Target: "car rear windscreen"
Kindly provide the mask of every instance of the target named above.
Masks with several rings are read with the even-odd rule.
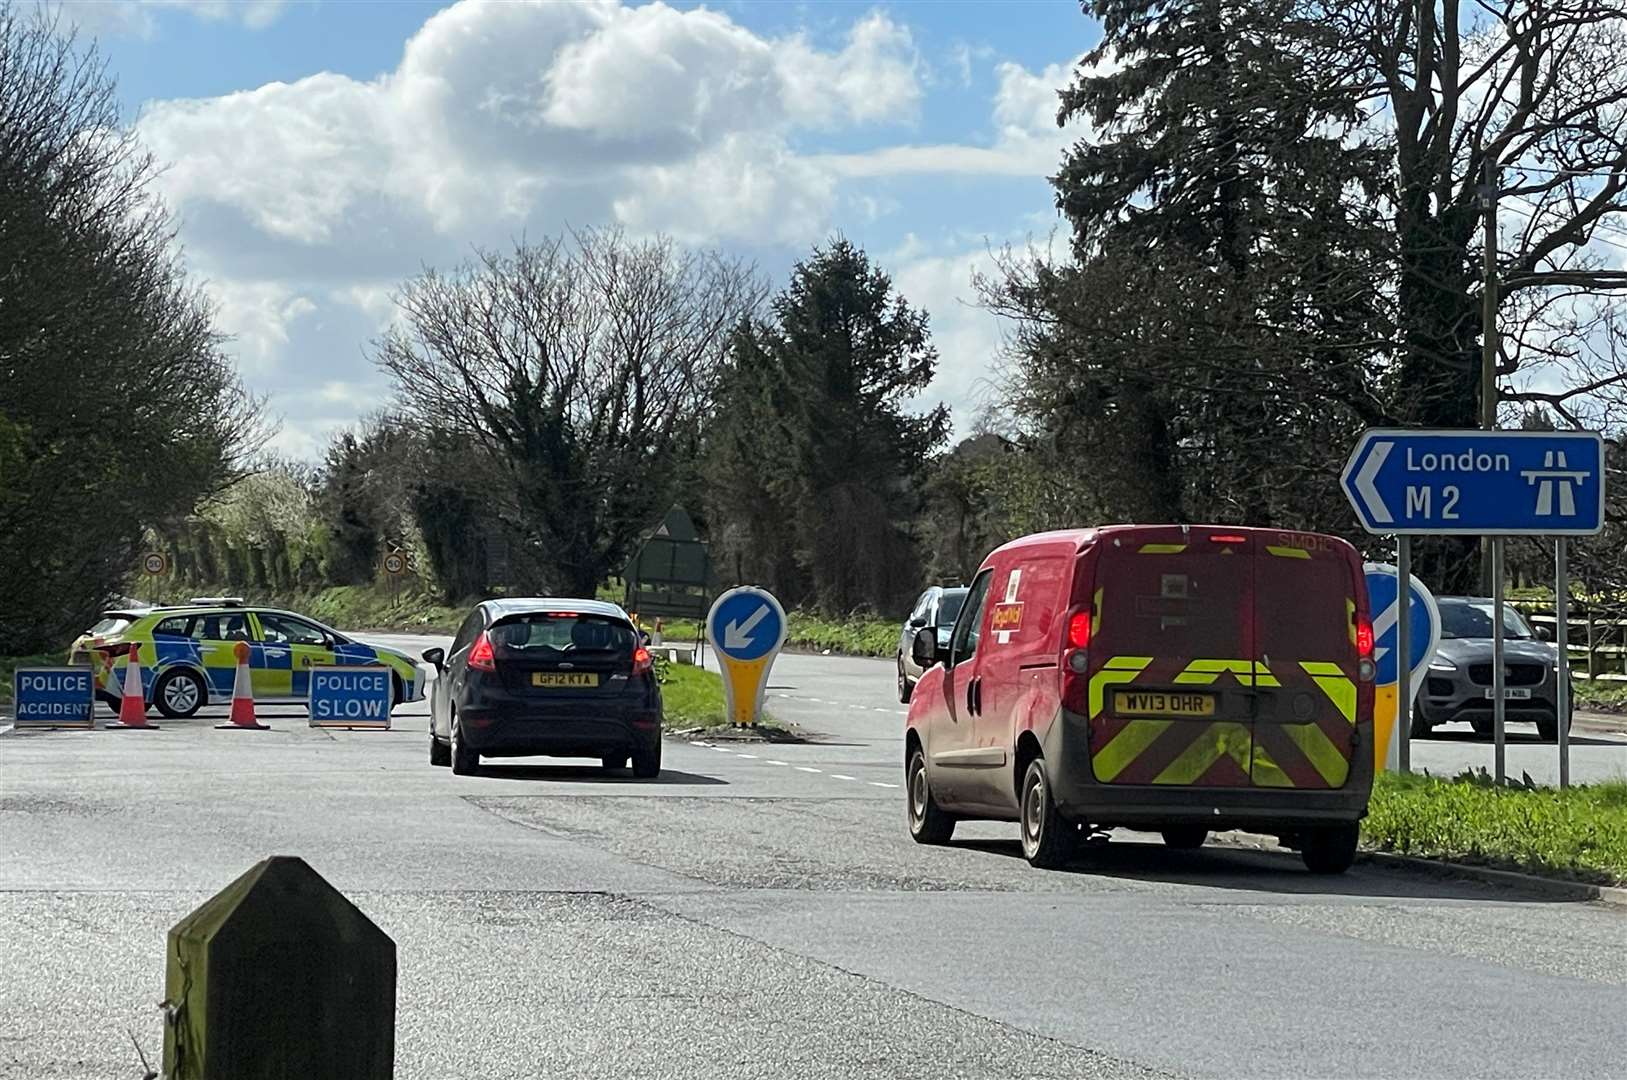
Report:
[[[109,614],[104,616],[90,628],[89,634],[106,636],[121,633],[132,625],[133,620],[129,616]]]
[[[590,614],[560,613],[534,613],[507,617],[493,626],[489,632],[494,646],[499,654],[517,658],[555,658],[567,655],[630,655],[635,646],[635,634],[630,624],[610,617]]]

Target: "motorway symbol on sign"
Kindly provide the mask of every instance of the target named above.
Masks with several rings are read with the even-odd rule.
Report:
[[[15,724],[16,728],[76,728],[89,729],[94,727],[94,675],[90,666],[43,668],[19,668],[14,672]]]
[[[393,700],[393,686],[390,670],[382,666],[318,666],[310,669],[308,708],[310,727],[366,728],[389,729],[390,711]]]
[[[786,637],[787,623],[783,608],[773,596],[764,589],[747,586],[727,591],[714,602],[706,622],[707,637],[712,643],[723,672],[728,716],[734,724],[748,725],[755,723],[760,713],[769,670]]]
[[[1341,484],[1365,530],[1380,534],[1594,535],[1602,529],[1604,508],[1603,438],[1596,432],[1573,432],[1371,429],[1358,442],[1342,473]]]
[[[150,575],[161,575],[167,568],[167,559],[164,554],[156,552],[146,553],[143,559],[143,569]]]

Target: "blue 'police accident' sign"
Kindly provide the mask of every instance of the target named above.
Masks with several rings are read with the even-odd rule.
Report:
[[[708,638],[720,655],[736,661],[755,661],[782,647],[786,629],[785,617],[777,601],[765,591],[750,587],[742,587],[721,598],[711,611],[707,625]]]
[[[372,728],[389,729],[393,687],[389,669],[381,666],[313,667],[310,672],[308,708],[310,726],[315,727]]]
[[[1347,463],[1340,481],[1365,530],[1380,534],[1594,535],[1602,529],[1604,510],[1603,438],[1596,432],[1575,432],[1373,429],[1364,433]]]
[[[94,676],[90,667],[53,667],[49,668],[19,668],[14,672],[15,726],[19,728],[80,728],[89,729],[94,727]]]

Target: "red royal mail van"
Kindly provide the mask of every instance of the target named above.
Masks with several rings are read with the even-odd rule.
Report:
[[[945,843],[960,819],[1019,820],[1024,854],[1037,867],[1065,863],[1082,836],[1116,827],[1158,831],[1171,847],[1198,847],[1212,830],[1245,829],[1280,836],[1314,872],[1342,873],[1352,862],[1372,783],[1372,635],[1362,562],[1348,542],[1326,535],[1228,526],[1114,526],[1030,535],[1000,547],[985,560],[972,584],[946,648],[923,632],[911,644],[924,669],[909,709],[905,750],[909,829],[919,843]]]

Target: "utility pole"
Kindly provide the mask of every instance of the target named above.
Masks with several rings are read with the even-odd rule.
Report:
[[[1498,427],[1496,369],[1499,351],[1497,316],[1499,305],[1499,286],[1497,277],[1499,169],[1493,157],[1489,153],[1483,164],[1482,203],[1484,211],[1484,239],[1481,385],[1480,389],[1481,425],[1485,430],[1494,430]],[[1490,595],[1493,590],[1492,574],[1491,539],[1481,537],[1481,595]]]

